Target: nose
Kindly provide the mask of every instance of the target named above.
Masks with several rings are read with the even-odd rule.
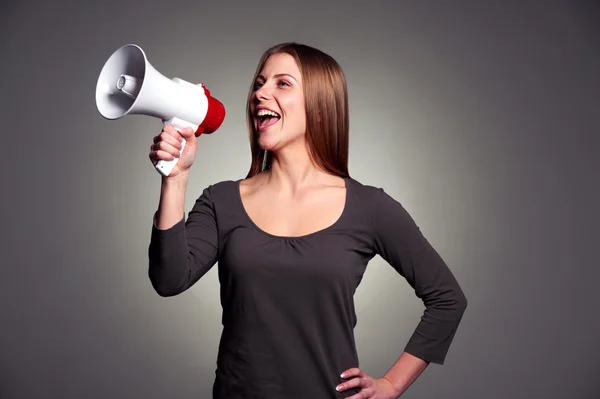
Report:
[[[267,84],[263,84],[257,91],[256,89],[255,95],[257,99],[269,99],[271,96],[271,92],[269,88],[268,90]]]

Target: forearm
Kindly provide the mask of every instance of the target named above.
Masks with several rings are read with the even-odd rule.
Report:
[[[397,397],[400,397],[412,384],[428,366],[429,362],[425,361],[406,352],[403,352],[390,369],[385,374],[383,378],[389,381],[396,391]]]
[[[456,299],[439,300],[428,307],[417,329],[406,346],[405,350],[383,377],[395,388],[397,397],[403,394],[410,386],[431,363],[443,364],[444,359],[450,342],[456,331],[466,307],[466,299],[459,289],[451,298],[462,298]]]
[[[189,176],[189,172],[184,172],[174,178],[162,177],[161,186],[161,190],[159,204],[155,222],[157,228],[161,230],[165,230],[172,227],[184,217],[185,207],[185,198]]]

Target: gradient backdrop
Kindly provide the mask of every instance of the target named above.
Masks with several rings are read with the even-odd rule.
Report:
[[[2,262],[0,284],[0,395],[1,399],[210,398],[221,325],[216,266],[187,293],[173,298],[161,298],[152,290],[147,275],[147,246],[161,181],[147,157],[152,138],[162,129],[159,120],[135,115],[111,122],[102,118],[95,107],[94,90],[101,67],[112,52],[126,43],[139,43],[160,73],[205,84],[227,106],[227,118],[218,133],[202,137],[187,196],[187,211],[207,184],[245,176],[250,160],[244,113],[246,93],[261,52],[273,44],[291,40],[316,46],[336,57],[348,76],[351,105],[350,175],[363,183],[383,187],[406,207],[457,276],[470,303],[444,366],[432,365],[402,398],[504,399],[509,398],[600,399],[600,334],[598,238],[600,191],[600,80],[600,6],[595,1],[335,1],[141,1],[55,2],[39,1],[4,1],[0,7],[2,159]],[[424,309],[406,282],[378,257],[372,261],[356,295],[359,322],[355,332],[363,369],[375,377],[381,376],[398,357]]]

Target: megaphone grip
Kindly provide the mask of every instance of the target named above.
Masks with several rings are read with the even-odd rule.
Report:
[[[155,165],[155,169],[165,177],[169,176],[172,171],[176,165],[179,159],[179,157],[177,157],[171,161],[161,160]],[[172,125],[179,131],[189,127],[196,131],[199,126],[195,124],[184,121],[175,117],[169,120],[164,121],[164,125]],[[185,147],[186,141],[183,137],[181,141],[182,147],[179,154],[181,157],[181,155]]]

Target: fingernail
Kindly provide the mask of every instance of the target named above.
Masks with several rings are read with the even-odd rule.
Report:
[[[338,392],[341,390],[341,386],[337,386],[336,388],[336,392],[337,390]]]
[[[343,372],[340,376],[341,378],[345,378],[345,374]]]

